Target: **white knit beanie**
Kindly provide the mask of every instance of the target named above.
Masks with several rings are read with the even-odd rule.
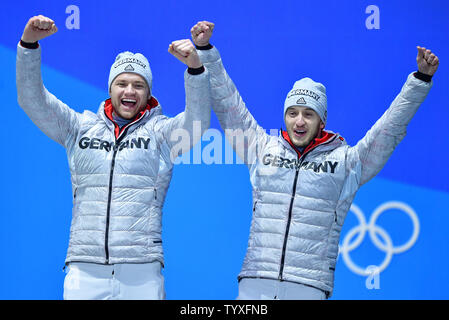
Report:
[[[152,88],[152,74],[148,60],[142,54],[138,53],[134,54],[128,51],[124,51],[126,52],[119,53],[116,58],[114,63],[111,67],[109,76],[108,87],[110,93],[111,85],[114,80],[119,74],[128,72],[137,74],[143,77],[146,81],[148,85],[150,92]]]
[[[316,82],[309,78],[303,78],[297,81],[296,81],[292,89],[288,94],[284,104],[284,117],[288,108],[294,106],[302,106],[307,107],[313,109],[317,113],[324,124],[326,124],[327,116],[327,102],[326,89],[324,85],[320,83]]]

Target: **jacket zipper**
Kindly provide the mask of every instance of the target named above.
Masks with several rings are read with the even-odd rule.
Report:
[[[290,203],[287,223],[286,230],[284,238],[282,253],[281,258],[280,268],[278,278],[279,281],[283,281],[283,273],[285,261],[285,256],[288,237],[291,221],[293,208],[294,198],[296,194],[296,189],[299,172],[301,166],[305,158],[305,155],[309,153],[314,149],[319,146],[325,145],[329,143],[335,139],[336,135],[329,140],[323,143],[316,146],[309,150],[301,156],[298,166],[296,170],[291,199]]]
[[[105,238],[105,263],[109,265],[109,244],[108,246],[109,236],[110,215],[112,196],[112,186],[115,163],[116,156],[119,149],[120,143],[126,135],[129,128],[140,121],[143,117],[144,113],[139,119],[134,122],[129,124],[119,135],[113,148],[113,154],[111,164],[109,184],[108,190],[108,194],[107,213],[106,217]]]
[[[105,250],[106,264],[109,264],[109,249],[108,245],[109,235],[110,213],[112,196],[112,185],[113,175],[115,164],[115,160],[118,149],[118,145],[117,143],[114,147],[114,151],[111,164],[110,175],[108,193],[107,215],[106,218],[105,240]]]
[[[293,185],[293,189],[289,208],[288,218],[286,228],[283,245],[280,268],[278,279],[281,281],[283,280],[282,277],[284,267],[285,259],[285,255],[287,243],[288,236],[291,222],[293,206],[295,196],[298,177],[299,173],[299,169],[302,163],[302,161],[301,160],[296,170],[295,177]]]

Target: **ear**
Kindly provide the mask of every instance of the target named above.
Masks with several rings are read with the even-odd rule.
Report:
[[[320,129],[323,130],[325,126],[326,125],[322,122],[324,121],[320,121]]]

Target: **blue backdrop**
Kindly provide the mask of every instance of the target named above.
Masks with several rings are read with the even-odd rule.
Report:
[[[171,1],[18,1],[2,3],[0,15],[0,53],[2,112],[0,169],[2,180],[0,190],[0,299],[61,299],[64,274],[62,270],[68,243],[72,204],[70,178],[64,149],[49,139],[34,126],[17,104],[15,81],[15,49],[27,21],[32,15],[42,14],[52,18],[59,28],[58,33],[42,42],[44,84],[53,94],[77,111],[89,110],[96,111],[101,101],[108,98],[107,83],[109,68],[118,52],[127,50],[146,54],[153,70],[153,91],[167,115],[173,116],[184,110],[183,65],[166,51],[171,41],[190,37],[190,28],[199,20],[210,20],[217,25],[211,42],[220,50],[226,67],[251,112],[263,127],[277,129],[283,126],[282,110],[285,97],[295,80],[307,76],[326,85],[328,98],[328,129],[342,134],[352,146],[357,142],[383,113],[400,90],[408,74],[416,70],[416,45],[430,48],[439,56],[441,63],[430,94],[410,124],[408,134],[379,175],[360,190],[343,228],[333,299],[448,299],[449,237],[445,229],[449,222],[449,176],[446,132],[448,124],[449,3],[443,0],[373,1]],[[237,295],[237,277],[245,254],[251,217],[251,189],[247,168],[241,164],[202,164],[176,164],[164,208],[163,235],[166,264],[164,271],[168,299],[234,299]],[[362,272],[370,266],[380,266],[381,274],[368,276]],[[79,27],[72,18],[69,5],[76,5],[79,10]],[[201,152],[211,141],[202,141],[195,151]],[[214,114],[211,128],[221,130]]]

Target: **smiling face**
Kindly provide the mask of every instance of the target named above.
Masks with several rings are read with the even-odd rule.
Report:
[[[112,105],[116,114],[122,118],[127,119],[133,119],[137,113],[144,109],[147,104],[150,94],[148,86],[144,78],[137,74],[131,73],[122,73],[115,78],[111,86],[110,94]]]
[[[312,109],[306,107],[300,106],[293,106],[288,108],[285,114],[285,122],[288,134],[292,143],[296,146],[302,148],[308,146],[312,140],[318,136],[325,125],[324,124],[316,112]]]

